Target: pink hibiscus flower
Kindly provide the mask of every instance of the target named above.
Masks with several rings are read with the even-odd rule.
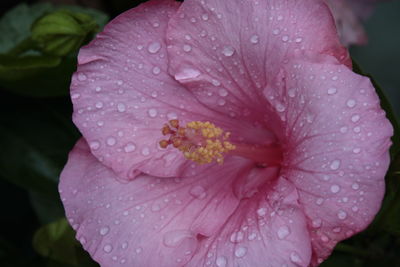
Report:
[[[370,16],[373,10],[376,3],[383,0],[325,0],[330,8],[335,19],[336,26],[341,40],[342,44],[346,46],[353,45],[361,45],[366,44],[367,38],[362,22]]]
[[[388,151],[392,128],[379,105],[379,100],[369,80],[352,72],[348,55],[337,38],[334,23],[324,2],[316,0],[273,0],[263,1],[187,0],[183,3],[154,0],[126,12],[112,21],[96,39],[80,51],[78,69],[72,80],[71,93],[74,106],[74,121],[84,136],[71,152],[61,177],[60,192],[67,216],[84,248],[103,266],[252,266],[300,266],[317,265],[329,255],[336,243],[362,230],[370,223],[380,206],[384,191],[384,176],[389,163]]]

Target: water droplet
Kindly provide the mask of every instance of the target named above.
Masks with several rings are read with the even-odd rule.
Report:
[[[225,46],[222,51],[223,55],[229,57],[233,55],[235,51],[235,49],[233,47],[229,46]]]
[[[283,37],[282,35],[282,40],[283,42],[287,42],[289,40],[289,36],[285,35]]]
[[[338,218],[342,220],[343,220],[347,217],[347,213],[345,211],[341,210],[337,213]]]
[[[148,115],[153,118],[157,116],[157,110],[153,108],[148,110]]]
[[[323,205],[321,204],[325,201],[324,200],[323,198],[317,198],[316,203],[318,205]]]
[[[97,141],[91,141],[89,145],[92,150],[96,150],[100,148],[100,143]]]
[[[102,227],[99,232],[100,232],[101,235],[104,236],[109,233],[109,229],[110,230],[108,226],[104,226],[106,227]]]
[[[153,54],[157,53],[160,49],[161,48],[161,44],[158,42],[155,42],[151,43],[148,47],[148,52],[152,54]]]
[[[292,88],[288,90],[288,93],[289,97],[294,98],[296,95],[296,89]]]
[[[225,89],[221,88],[218,92],[221,97],[224,97],[228,95],[228,91]]]
[[[290,260],[295,263],[299,263],[301,262],[301,258],[300,257],[296,252],[292,252],[290,255]]]
[[[337,93],[337,88],[332,87],[328,89],[327,92],[329,95],[332,95]]]
[[[143,156],[148,156],[150,153],[150,149],[147,147],[143,147],[141,152]]]
[[[202,14],[201,18],[205,21],[207,21],[209,18],[208,14],[204,13],[206,14]]]
[[[233,232],[230,237],[230,241],[233,243],[238,243],[242,241],[243,241],[244,237],[244,236],[243,232],[239,231],[237,232]]]
[[[186,239],[194,239],[194,237],[192,233],[190,231],[186,230],[174,230],[176,231],[172,231],[168,232],[164,235],[163,242],[165,246],[170,247],[177,247]]]
[[[71,95],[71,99],[77,99],[81,96],[80,95],[79,93],[75,93]]]
[[[250,42],[253,44],[257,44],[259,41],[259,36],[257,35],[252,35],[250,39]]]
[[[283,239],[287,237],[290,233],[290,230],[288,226],[281,226],[278,230],[277,232],[278,238],[282,240]]]
[[[331,192],[334,193],[338,193],[340,191],[340,187],[337,185],[332,185],[330,188]]]
[[[183,49],[185,52],[189,52],[193,49],[192,48],[190,45],[186,44],[184,46],[183,44]]]
[[[104,252],[109,253],[111,252],[113,248],[111,244],[106,244],[103,248]]]
[[[82,245],[85,245],[87,241],[85,238],[86,237],[80,237],[79,240]]]
[[[227,259],[225,257],[221,256],[219,256],[218,258],[217,256],[216,262],[215,262],[218,267],[225,267],[227,264]]]
[[[266,209],[264,208],[260,208],[257,210],[257,214],[260,216],[265,216],[266,214]]]
[[[204,187],[198,185],[193,187],[192,187],[190,191],[190,194],[194,197],[200,199],[204,199],[206,196],[207,195],[205,191]]]
[[[353,185],[352,183],[352,189],[357,190],[359,189],[359,184],[358,183],[354,183]]]
[[[79,73],[78,76],[78,80],[80,81],[84,81],[88,78],[87,77],[85,74],[81,73]]]
[[[332,170],[336,170],[339,169],[341,162],[340,160],[333,160],[330,165],[330,167]]]
[[[135,251],[138,255],[139,254],[144,250],[140,247],[139,247],[135,249]]]
[[[312,222],[312,226],[315,228],[317,228],[321,227],[322,223],[322,220],[318,218],[316,220],[315,218]]]
[[[286,108],[285,107],[283,104],[279,103],[277,103],[275,107],[278,112],[284,112]]]
[[[167,115],[168,120],[171,120],[179,118],[178,117],[176,113],[174,112],[169,112]]]
[[[152,69],[152,73],[156,75],[160,74],[161,70],[159,67],[156,66]]]
[[[108,137],[106,141],[107,145],[112,146],[114,146],[116,143],[116,139],[113,137]]]
[[[128,246],[128,242],[123,242],[121,246],[123,248],[121,249],[126,249]]]
[[[250,241],[254,240],[257,236],[257,234],[256,233],[252,233],[248,235],[248,240]]]
[[[96,93],[97,92],[99,92],[103,89],[102,88],[98,86],[98,87],[95,88]]]
[[[341,127],[340,130],[341,133],[346,133],[348,130],[348,128],[346,127]]]
[[[274,29],[273,32],[274,35],[278,35],[280,32],[280,30],[278,29]]]
[[[103,103],[102,102],[98,102],[95,104],[96,108],[101,109],[103,107]]]
[[[353,151],[353,153],[357,154],[361,152],[361,149],[359,148],[354,148]]]
[[[300,37],[296,38],[295,41],[296,43],[300,43],[302,40],[302,38]]]
[[[127,154],[128,153],[135,151],[136,147],[133,143],[127,143],[124,148],[124,150]]]
[[[174,76],[176,80],[184,80],[197,78],[201,73],[197,70],[193,69],[184,69],[182,70]]]
[[[351,117],[351,121],[354,122],[355,122],[359,121],[360,117],[359,115],[355,115]]]
[[[121,113],[126,111],[126,108],[125,104],[122,103],[118,103],[117,105],[117,109],[120,113],[121,111]]]
[[[235,256],[239,258],[241,258],[245,256],[247,252],[247,248],[243,247],[238,247],[235,251]]]
[[[226,102],[224,99],[218,99],[217,103],[218,103],[219,106],[224,106]]]
[[[351,108],[355,107],[356,103],[357,102],[353,99],[349,99],[346,103],[346,105],[350,108]]]

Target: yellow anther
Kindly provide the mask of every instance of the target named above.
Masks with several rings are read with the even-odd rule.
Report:
[[[224,157],[223,154],[235,149],[235,145],[229,142],[230,133],[224,131],[210,122],[192,121],[187,123],[185,127],[181,127],[178,120],[170,120],[169,125],[165,124],[162,130],[163,135],[171,134],[169,140],[163,140],[159,143],[161,148],[165,148],[170,144],[182,152],[186,158],[191,160],[200,164],[210,163],[214,161],[222,165]]]

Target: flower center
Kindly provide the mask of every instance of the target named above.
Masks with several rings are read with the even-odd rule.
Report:
[[[233,142],[229,140],[231,133],[224,130],[209,122],[194,121],[187,123],[184,127],[179,124],[179,120],[170,120],[168,124],[165,124],[161,131],[164,136],[169,136],[168,140],[161,140],[159,143],[161,148],[166,148],[170,145],[183,152],[184,156],[188,159],[200,164],[210,163],[214,161],[220,164],[224,162],[224,155],[229,154],[239,156],[253,160],[259,167],[266,167],[280,164],[282,157],[281,149],[277,144],[267,145],[258,145]]]

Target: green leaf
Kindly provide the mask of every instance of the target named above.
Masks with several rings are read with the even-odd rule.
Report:
[[[70,264],[77,265],[78,261],[77,257],[76,248],[79,246],[74,236],[76,234],[73,230],[69,225],[65,218],[59,220],[44,226],[37,231],[34,236],[33,241],[33,246],[38,253],[44,257],[53,259],[61,262]]]
[[[45,13],[50,11],[55,8],[51,4],[47,3],[42,3],[29,6],[26,4],[21,4],[12,9],[5,14],[0,20],[0,53],[4,54],[15,47],[21,42],[29,38],[31,26],[33,22]]]
[[[83,13],[75,13],[68,10],[58,10],[42,17],[35,22],[32,27],[32,40],[36,42],[41,50],[42,51],[47,54],[58,56],[64,56],[77,49],[89,35],[94,33],[97,31],[98,27],[97,23],[92,19],[92,17]]]
[[[49,267],[70,266],[81,266],[83,267],[98,266],[88,255],[82,248],[79,242],[75,238],[75,231],[70,226],[65,218],[63,218],[41,227],[35,234],[33,238],[33,248],[41,255],[49,259],[48,265]]]
[[[47,97],[67,95],[69,90],[70,78],[76,67],[76,57],[78,48],[92,38],[96,32],[102,28],[108,20],[108,16],[101,12],[91,9],[72,6],[56,6],[41,3],[29,6],[23,3],[11,10],[0,19],[0,55],[0,85],[9,91],[27,96]],[[33,24],[34,33],[30,33]]]

